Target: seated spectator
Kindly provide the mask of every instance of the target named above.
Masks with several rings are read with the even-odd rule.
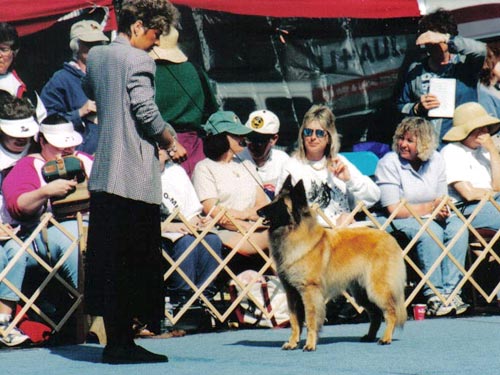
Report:
[[[161,177],[162,187],[162,203],[161,207],[162,221],[166,220],[175,209],[179,208],[181,214],[187,219],[194,228],[201,231],[206,222],[201,217],[202,207],[186,171],[180,166],[170,161],[166,151],[160,149],[159,153],[160,163],[163,169]],[[219,264],[203,244],[199,243],[181,263],[180,268],[199,289],[216,269]],[[183,255],[185,250],[197,239],[183,222],[175,221],[162,224],[162,246],[176,262]],[[187,301],[193,293],[192,289],[178,273],[174,272],[168,280],[168,288],[167,293],[170,297],[170,302],[174,305],[180,305]],[[207,244],[221,257],[222,242],[216,234],[208,233],[204,238]],[[216,291],[213,281],[203,292],[208,298],[212,298]]]
[[[73,125],[59,116],[55,115],[45,119],[36,138],[41,149],[39,153],[30,154],[19,160],[3,182],[2,191],[8,211],[13,220],[10,224],[21,225],[21,230],[18,234],[21,239],[28,237],[39,222],[40,217],[44,212],[51,211],[51,198],[58,197],[63,197],[69,194],[75,189],[77,182],[73,180],[57,179],[47,184],[42,177],[42,169],[46,162],[69,155],[75,155],[82,161],[85,171],[89,175],[92,164],[92,156],[79,152],[75,152],[75,147],[80,144],[82,140],[81,135],[74,130]],[[56,227],[48,227],[46,239],[41,233],[36,237],[34,246],[39,256],[49,263],[53,265],[60,259],[71,244],[71,240]],[[9,281],[17,288],[21,290],[27,267],[40,267],[34,258],[27,254],[19,258],[15,265],[7,275]],[[4,314],[12,315],[19,298],[13,291],[2,283],[0,287],[0,306]],[[62,267],[62,276],[68,279],[73,286],[77,287],[78,275],[78,251],[73,251]],[[9,240],[3,247],[0,254],[0,273],[21,247],[14,240]],[[78,233],[77,220],[66,220],[60,224],[70,233],[77,237]],[[18,342],[18,338],[12,338],[11,342]]]
[[[96,103],[88,98],[83,91],[81,81],[86,73],[86,61],[89,50],[94,46],[108,42],[109,38],[104,34],[100,25],[95,20],[82,20],[72,25],[70,32],[70,41],[69,45],[72,52],[72,60],[64,63],[62,69],[56,71],[42,89],[41,98],[46,107],[48,114],[59,114],[73,123],[75,130],[82,134],[83,140],[77,149],[92,155],[96,150],[98,138],[97,112]]]
[[[413,211],[423,218],[431,214],[447,193],[445,166],[442,156],[436,151],[438,144],[436,135],[431,123],[420,117],[407,117],[397,126],[393,139],[393,151],[385,155],[379,162],[375,176],[381,191],[381,204],[390,215],[394,212],[401,200],[406,200]],[[463,276],[447,255],[428,279],[445,298],[453,292]],[[429,228],[446,247],[464,224],[456,215],[451,214],[446,204],[430,224]],[[451,305],[444,305],[439,298],[427,284],[423,288],[423,293],[427,300],[427,314],[431,316],[441,316],[450,314],[454,311],[458,314],[464,313],[470,305],[463,302],[459,294],[454,298]],[[423,232],[417,241],[416,248],[421,270],[426,274],[443,251],[428,232]],[[409,238],[413,238],[421,229],[421,225],[405,206],[397,212],[389,231],[397,230],[402,232]],[[467,231],[458,240],[449,252],[464,266],[468,243]]]
[[[196,165],[193,175],[193,184],[203,207],[204,214],[215,217],[223,206],[228,212],[243,229],[247,230],[251,228],[259,218],[256,211],[270,201],[258,183],[257,177],[252,173],[253,169],[235,156],[242,151],[244,146],[244,136],[250,134],[251,130],[243,125],[235,114],[229,111],[218,111],[211,116],[203,127],[207,135],[204,141],[204,151],[207,157]],[[227,247],[234,248],[242,237],[235,225],[224,215],[218,223],[221,229],[217,233]],[[268,249],[268,237],[266,229],[252,233],[250,240],[262,249]],[[256,250],[247,239],[239,249],[240,254],[246,256],[255,254]]]
[[[379,200],[380,194],[379,188],[368,176],[364,176],[357,168],[344,157],[338,153],[340,148],[339,136],[335,124],[335,116],[328,107],[321,105],[313,105],[306,113],[299,131],[298,144],[298,149],[285,165],[278,182],[276,191],[279,191],[288,174],[292,176],[292,183],[296,184],[299,180],[303,180],[309,205],[317,204],[334,225],[350,224],[347,220],[351,210],[358,201],[363,201],[367,207],[371,207]],[[330,226],[322,217],[318,216],[319,223],[324,226]]]
[[[19,36],[16,30],[11,24],[4,22],[0,22],[0,90],[6,91],[12,95],[19,98],[26,97],[30,99],[32,103],[35,103],[36,113],[37,120],[40,122],[46,115],[46,109],[36,93],[28,90],[28,88],[18,75],[14,68],[14,62],[20,48],[20,41]]]
[[[0,172],[10,168],[22,157],[26,156],[32,143],[33,137],[39,132],[39,126],[35,118],[35,110],[31,103],[27,99],[14,97],[5,91],[0,90]]]
[[[451,119],[446,117],[428,117],[429,110],[439,107],[440,103],[435,93],[429,91],[431,78],[446,78],[453,79],[456,85],[455,92],[455,106],[471,101],[477,101],[477,90],[478,74],[483,65],[486,54],[486,45],[482,42],[459,36],[457,24],[452,13],[443,9],[439,9],[421,18],[418,25],[418,34],[416,45],[425,49],[426,53],[423,59],[415,62],[410,65],[406,74],[403,90],[397,102],[398,109],[404,115],[426,117],[434,126],[440,143],[443,135],[451,128]]]
[[[259,182],[270,199],[274,199],[276,183],[283,169],[284,164],[288,161],[289,157],[285,152],[274,148],[278,140],[279,136],[280,121],[274,113],[268,110],[259,110],[251,113],[245,125],[254,132],[248,134],[246,139],[247,147],[238,155],[241,159],[250,161],[254,166],[259,178]]]
[[[20,42],[18,34],[15,28],[7,22],[0,22],[0,89],[9,92],[12,96],[21,97],[26,93],[27,89],[25,84],[19,77],[13,66],[14,61],[20,47]]]
[[[31,140],[38,132],[39,126],[35,119],[35,110],[31,104],[27,99],[20,99],[15,97],[4,91],[0,90],[0,168],[3,175],[20,159],[26,155],[31,144]],[[5,330],[11,322],[13,313],[18,299],[10,289],[2,282],[0,285],[0,329]],[[14,328],[10,333],[4,336],[0,334],[0,343],[7,346],[14,346],[21,345],[30,338],[17,328]],[[3,199],[0,195],[0,221],[10,229],[12,229],[10,217],[4,209]],[[0,270],[4,269],[13,255],[9,254],[0,246]],[[0,229],[0,240],[2,244],[9,239],[9,235]],[[12,273],[8,273],[6,276],[9,281]]]
[[[441,151],[443,157],[446,163],[446,176],[450,195],[457,206],[462,207],[462,211],[465,216],[471,215],[478,205],[478,201],[488,194],[493,194],[497,203],[500,204],[500,155],[493,142],[492,137],[500,128],[500,119],[489,115],[480,104],[472,102],[458,106],[454,113],[453,126],[444,136],[443,140],[449,142]],[[500,229],[500,213],[492,203],[488,202],[471,222],[475,228],[488,228],[496,231]]]
[[[500,118],[500,42],[487,44],[487,55],[482,69],[479,74],[478,101],[490,115],[495,117]],[[493,137],[494,142],[498,150],[500,151],[500,134],[496,133]]]

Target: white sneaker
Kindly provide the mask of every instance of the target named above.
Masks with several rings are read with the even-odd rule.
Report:
[[[457,294],[453,299],[451,303],[453,308],[456,310],[456,315],[459,315],[465,313],[470,306],[470,305],[466,303],[462,300],[461,296]]]
[[[0,343],[10,347],[19,346],[31,338],[25,334],[15,326],[8,334],[4,334],[9,324],[10,323],[0,323]]]
[[[443,304],[440,299],[436,296],[433,296],[429,298],[427,302],[427,306],[426,315],[431,316],[444,316],[448,315],[453,311],[454,307],[455,306],[449,305],[443,305]]]

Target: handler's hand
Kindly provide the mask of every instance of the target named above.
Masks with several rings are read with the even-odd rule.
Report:
[[[436,44],[443,43],[448,43],[450,35],[438,32],[430,31],[426,31],[419,36],[416,41],[416,45]]]
[[[172,161],[176,163],[180,163],[186,160],[187,160],[188,156],[186,150],[183,145],[178,142],[177,142],[176,146],[176,150],[175,154],[171,157]]]

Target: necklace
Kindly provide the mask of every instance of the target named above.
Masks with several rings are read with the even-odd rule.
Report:
[[[327,161],[325,157],[323,157],[323,158],[317,161],[309,161],[309,165],[315,170],[317,171],[321,171],[325,169],[327,165]]]

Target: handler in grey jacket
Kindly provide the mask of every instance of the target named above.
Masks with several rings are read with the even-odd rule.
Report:
[[[157,146],[164,147],[175,162],[185,159],[185,152],[172,136],[175,132],[162,118],[154,100],[154,87],[155,63],[147,54],[148,50],[159,43],[159,36],[177,22],[178,12],[171,4],[164,0],[128,0],[123,5],[119,17],[117,38],[110,45],[94,47],[90,52],[87,61],[87,74],[83,81],[83,87],[88,96],[96,101],[99,118],[99,141],[89,182],[91,198],[86,274],[86,308],[91,315],[103,315],[107,336],[107,344],[103,352],[103,362],[114,363],[167,362],[167,356],[152,353],[134,344],[133,319],[158,323],[163,316],[163,297],[160,244],[160,219],[161,187]]]

